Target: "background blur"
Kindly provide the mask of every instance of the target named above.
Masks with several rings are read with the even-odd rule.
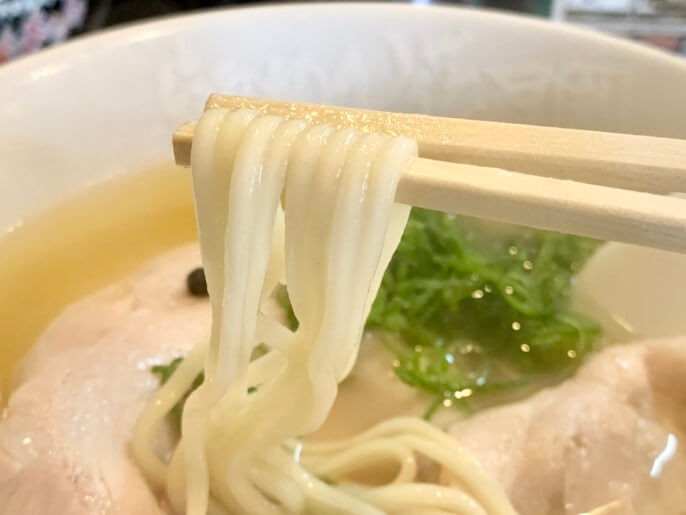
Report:
[[[259,3],[242,0],[235,1],[219,0],[0,0],[0,63],[60,42],[76,35],[137,20],[214,7]],[[686,56],[686,0],[460,0],[440,3],[450,5],[467,5],[492,8],[530,14],[576,24],[634,39]],[[417,0],[412,3],[428,5],[432,0]]]

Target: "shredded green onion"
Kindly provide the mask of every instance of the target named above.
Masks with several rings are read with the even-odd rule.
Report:
[[[394,355],[394,372],[404,383],[435,396],[427,412],[428,417],[441,405],[470,409],[472,403],[499,393],[512,393],[544,378],[559,378],[573,371],[598,341],[599,327],[595,322],[569,309],[572,278],[599,245],[596,241],[564,234],[522,228],[501,232],[485,230],[477,221],[444,213],[414,208],[404,235],[384,277],[367,322],[367,329],[394,336],[382,339]],[[297,324],[284,290],[278,298],[287,309],[291,327]]]

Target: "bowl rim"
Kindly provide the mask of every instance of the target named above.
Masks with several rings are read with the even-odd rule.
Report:
[[[16,58],[0,66],[0,82],[42,78],[78,64],[80,55],[87,44],[89,49],[82,58],[87,59],[95,53],[123,47],[143,41],[192,31],[199,27],[222,24],[227,17],[238,15],[258,15],[282,11],[290,15],[308,15],[345,10],[346,16],[359,17],[378,12],[388,15],[418,14],[418,10],[459,19],[489,19],[498,22],[504,22],[544,34],[560,34],[598,44],[626,55],[640,56],[654,60],[686,74],[686,59],[657,48],[617,36],[603,33],[581,26],[523,14],[492,9],[467,6],[402,4],[375,2],[364,3],[350,2],[270,4],[237,7],[233,6],[207,9],[198,12],[175,14],[132,22],[95,32],[77,36],[67,42],[30,54]]]

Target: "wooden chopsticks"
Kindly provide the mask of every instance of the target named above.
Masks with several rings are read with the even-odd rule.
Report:
[[[372,111],[240,97],[213,95],[207,100],[206,109],[221,107],[236,109],[248,108],[293,119],[305,119],[314,123],[328,123],[338,127],[355,127],[363,131],[410,136],[418,142],[420,156],[405,174],[398,187],[397,200],[411,205],[597,238],[632,243],[686,253],[686,200],[660,195],[672,192],[686,192],[686,140],[477,121]],[[189,122],[174,133],[174,152],[177,164],[189,166],[194,124]]]

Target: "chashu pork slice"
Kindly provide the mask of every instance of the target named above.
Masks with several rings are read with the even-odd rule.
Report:
[[[0,421],[0,513],[4,515],[60,515],[111,514],[152,515],[165,512],[132,460],[128,447],[135,422],[149,395],[158,386],[158,379],[149,371],[152,366],[185,354],[208,333],[210,321],[209,302],[187,295],[184,276],[201,261],[196,246],[187,246],[151,261],[128,278],[70,306],[47,328],[24,363],[19,384],[11,397]]]
[[[593,513],[608,515],[686,515],[686,455],[683,437],[686,426],[686,338],[668,341],[650,341],[611,347],[594,356],[570,379],[557,386],[541,391],[522,401],[484,411],[453,426],[450,431],[476,458],[490,475],[504,487],[515,508],[523,515],[547,515]],[[444,476],[442,481],[450,483],[450,477]]]

